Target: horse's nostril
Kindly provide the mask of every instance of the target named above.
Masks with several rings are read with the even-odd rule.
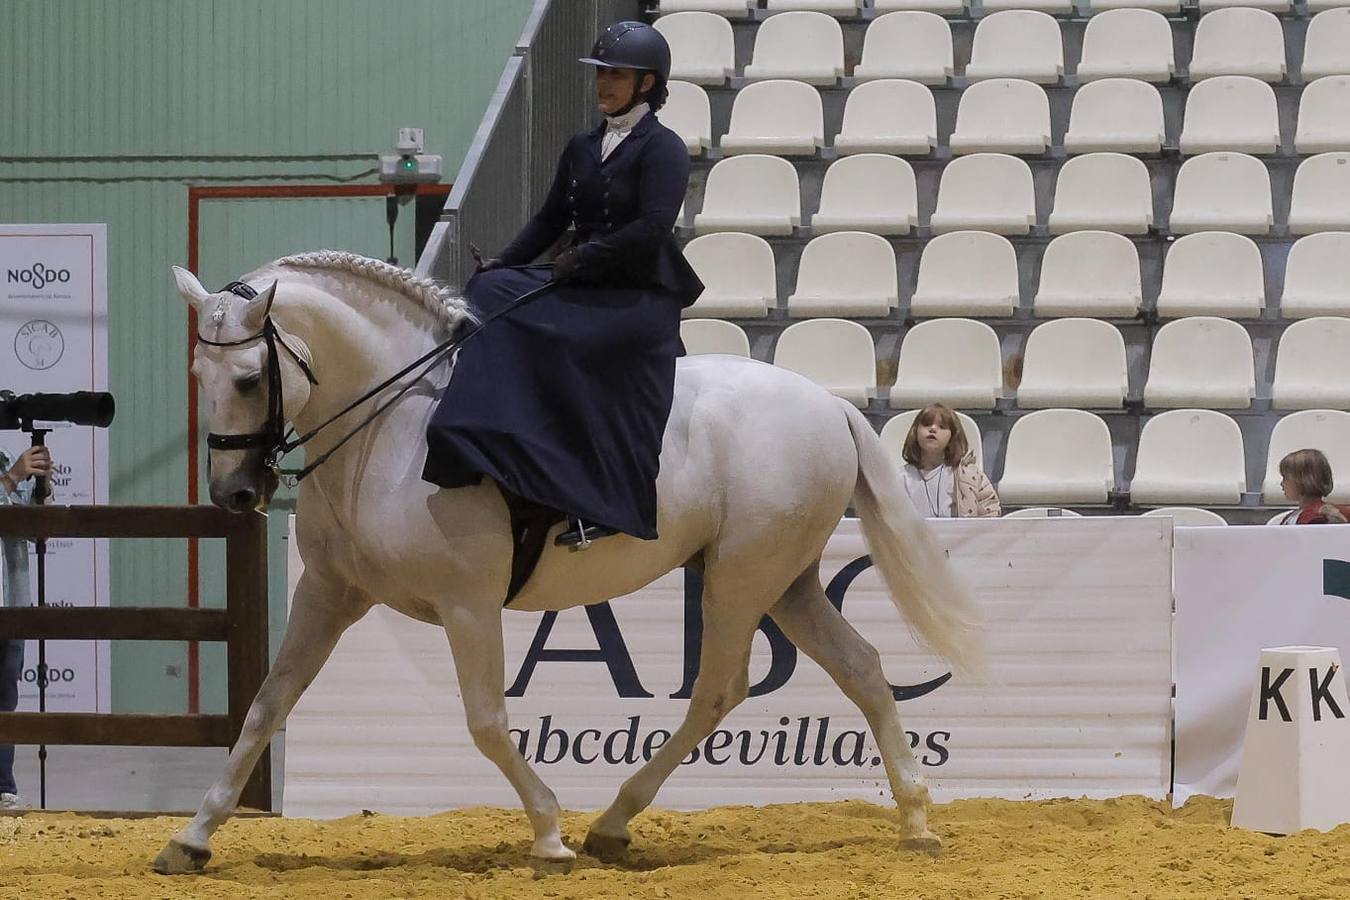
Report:
[[[254,491],[245,489],[237,491],[231,495],[231,505],[236,509],[247,509],[255,505],[256,499],[256,495]]]

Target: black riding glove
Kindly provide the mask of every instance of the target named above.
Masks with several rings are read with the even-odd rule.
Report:
[[[475,275],[487,271],[504,266],[502,261],[499,257],[483,258],[479,249],[475,244],[470,243],[469,248],[471,255],[475,262]]]
[[[582,262],[580,250],[576,247],[570,247],[562,251],[552,262],[552,276],[554,281],[560,283],[571,279],[577,274]]]

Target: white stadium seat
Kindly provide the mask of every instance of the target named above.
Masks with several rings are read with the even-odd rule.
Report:
[[[710,103],[706,91],[698,85],[682,81],[671,81],[668,85],[668,99],[657,114],[660,121],[683,139],[688,153],[692,156],[698,156],[712,146]]]
[[[767,8],[770,13],[805,10],[819,12],[838,17],[853,17],[858,16],[863,5],[863,0],[767,0]]]
[[[1064,137],[1064,146],[1067,153],[1080,153],[1106,151],[1155,154],[1159,152],[1165,139],[1164,115],[1161,96],[1157,88],[1145,82],[1128,78],[1106,78],[1085,84],[1077,90],[1073,97],[1068,129]]]
[[[1272,386],[1272,402],[1275,409],[1350,409],[1350,371],[1345,364],[1350,358],[1350,318],[1336,317],[1316,317],[1295,322],[1287,326],[1280,337]]]
[[[896,11],[926,11],[948,16],[960,16],[966,14],[966,0],[873,0],[873,5],[878,15]]]
[[[1303,161],[1296,171],[1293,183],[1289,215],[1289,229],[1295,234],[1307,234],[1326,231],[1350,231],[1350,151],[1319,154]]]
[[[903,462],[902,454],[904,441],[913,422],[919,413],[919,408],[907,412],[899,413],[890,418],[882,428],[880,438],[888,455],[899,467]],[[975,420],[964,412],[956,411],[957,419],[967,443],[968,448],[974,455],[977,466],[983,471],[984,467],[983,446],[981,433]]]
[[[1286,75],[1286,62],[1283,31],[1280,22],[1273,13],[1261,9],[1239,8],[1225,8],[1204,14],[1196,27],[1189,76],[1193,81],[1223,75],[1248,75],[1266,81],[1281,81]]]
[[[1033,302],[1033,314],[1038,317],[1072,316],[1117,317],[1134,317],[1142,301],[1141,273],[1138,252],[1131,240],[1119,234],[1096,231],[1081,231],[1057,237],[1046,248],[1041,263],[1039,288]]]
[[[969,319],[945,318],[920,323],[907,330],[900,348],[896,382],[890,393],[890,407],[900,409],[920,407],[932,402],[941,402],[956,408],[992,410],[1002,391],[1002,364],[998,337],[989,325]]]
[[[1084,32],[1081,58],[1076,71],[1081,83],[1104,78],[1129,78],[1152,82],[1167,82],[1176,71],[1171,27],[1161,13],[1148,9],[1109,9],[1091,17]]]
[[[1130,487],[1131,501],[1140,504],[1194,503],[1231,505],[1239,503],[1246,484],[1244,445],[1240,429],[1232,418],[1216,411],[1200,409],[1184,409],[1165,412],[1147,419],[1141,431],[1136,458],[1135,474]]]
[[[1252,318],[1258,317],[1265,304],[1264,269],[1259,248],[1250,238],[1225,232],[1202,232],[1181,238],[1171,245],[1166,258],[1161,288],[1157,303],[1157,315],[1167,318],[1200,315]]]
[[[1104,421],[1093,413],[1074,409],[1048,409],[1027,414],[1015,420],[1008,434],[1003,474],[997,488],[1001,501],[1011,505],[1034,503],[1080,504],[1104,504],[1114,489],[1114,464],[1111,436]]]
[[[1153,339],[1148,377],[1144,389],[1144,401],[1147,406],[1158,408],[1192,407],[1221,408],[1249,408],[1255,392],[1254,358],[1251,338],[1242,326],[1230,320],[1215,317],[1197,316],[1169,322],[1160,328]]]
[[[870,333],[858,323],[841,319],[816,319],[793,324],[781,332],[774,353],[773,364],[803,375],[838,396],[861,408],[868,405],[869,399],[876,389],[876,362],[875,349]]]
[[[1278,420],[1272,430],[1270,437],[1265,478],[1263,484],[1263,501],[1269,505],[1292,505],[1283,496],[1280,484],[1279,462],[1286,455],[1299,449],[1318,449],[1326,455],[1333,473],[1334,487],[1327,499],[1334,503],[1350,502],[1350,412],[1330,410],[1308,410],[1289,414]]]
[[[777,292],[774,254],[768,242],[755,235],[731,232],[710,234],[695,238],[684,247],[684,255],[706,287],[696,302],[684,310],[684,314],[692,316],[763,318],[771,308],[776,306]]]
[[[1307,0],[1307,4],[1309,12],[1315,14],[1327,10],[1339,8],[1350,7],[1350,0]]]
[[[841,129],[834,142],[835,151],[841,155],[861,153],[882,153],[926,155],[937,145],[936,109],[931,90],[917,82],[894,79],[886,79],[859,84],[850,91],[846,100]]]
[[[1262,9],[1275,13],[1287,13],[1291,11],[1293,4],[1293,0],[1198,0],[1198,5],[1201,12],[1228,7],[1242,7]]]
[[[1053,209],[1048,218],[1049,230],[1056,234],[1084,230],[1100,230],[1131,234],[1146,234],[1153,224],[1153,196],[1147,167],[1138,158],[1120,153],[1092,153],[1072,158],[1065,162],[1058,173]]]
[[[961,315],[976,316],[1011,316],[1019,301],[1018,265],[1014,248],[1007,238],[987,232],[959,231],[933,237],[925,246],[919,263],[916,287],[911,300],[910,315],[916,317]]]
[[[1345,150],[1350,150],[1350,75],[1322,77],[1307,85],[1301,92],[1295,140],[1295,149],[1300,155]]]
[[[1142,517],[1167,517],[1172,518],[1174,527],[1228,526],[1227,521],[1220,515],[1210,510],[1193,507],[1162,507],[1142,513]]]
[[[1097,14],[1106,11],[1135,8],[1155,11],[1164,14],[1178,14],[1181,9],[1181,0],[1089,0],[1089,8],[1090,14]]]
[[[750,347],[747,335],[737,324],[716,319],[689,319],[681,322],[680,335],[687,355],[722,354],[750,357]]]
[[[1025,345],[1021,382],[1017,389],[1017,402],[1020,407],[1034,409],[1057,407],[1122,407],[1128,390],[1128,372],[1125,344],[1120,331],[1108,323],[1090,318],[1065,318],[1043,323],[1031,332]]]
[[[1058,82],[1064,71],[1063,50],[1059,25],[1050,15],[1033,10],[1007,10],[991,14],[979,20],[972,43],[971,60],[964,72],[971,82],[993,78],[1018,78],[1044,84]]]
[[[1019,509],[1011,512],[1003,513],[1002,518],[1012,519],[1057,517],[1072,518],[1079,518],[1083,515],[1067,508],[1038,506]]]
[[[765,235],[790,235],[801,220],[800,191],[795,168],[786,159],[764,155],[745,155],[718,161],[709,172],[705,186],[702,212],[694,215],[695,232],[740,231]]]
[[[671,48],[671,79],[709,85],[721,85],[735,73],[735,54],[733,30],[727,19],[722,16],[708,12],[688,11],[662,16],[653,25],[667,40]]]
[[[745,77],[751,80],[794,79],[817,85],[833,86],[844,73],[844,55],[842,30],[837,20],[823,13],[806,11],[794,11],[773,15],[757,27],[751,64],[745,67]]]
[[[974,83],[961,93],[954,130],[950,138],[950,146],[953,154],[988,152],[1039,154],[1045,153],[1051,137],[1049,102],[1044,89],[1029,81],[1007,78],[1000,78]]]
[[[822,186],[819,211],[812,217],[811,225],[816,234],[837,231],[864,231],[876,234],[907,234],[918,221],[918,205],[914,172],[906,161],[889,155],[873,153],[844,157],[832,163],[826,172]]]
[[[748,85],[736,92],[727,134],[722,137],[720,145],[724,154],[764,153],[782,156],[799,155],[814,155],[824,143],[824,128],[821,96],[816,88],[800,81],[784,80],[769,80]]]
[[[1035,222],[1035,194],[1032,173],[1027,163],[1012,156],[1000,154],[974,154],[954,159],[944,167],[940,180],[935,211],[929,222],[934,233],[971,229],[985,230],[1001,234],[1027,234]]]
[[[899,303],[897,268],[894,250],[884,238],[866,232],[844,231],[814,238],[805,247],[800,262],[795,292],[788,298],[789,316],[796,317],[831,316],[860,317],[886,317]]]
[[[1192,157],[1182,164],[1176,178],[1169,228],[1172,232],[1184,234],[1212,230],[1231,231],[1243,234],[1267,234],[1274,222],[1270,177],[1265,165],[1254,157],[1241,153],[1215,152]]]
[[[1345,7],[1318,12],[1309,23],[1306,32],[1301,73],[1304,80],[1308,81],[1329,75],[1350,74],[1350,9]]]
[[[1327,315],[1350,316],[1350,232],[1324,232],[1300,238],[1293,244],[1286,259],[1284,284],[1280,304],[1282,318],[1298,318]]]
[[[1248,76],[1228,75],[1205,80],[1194,85],[1187,96],[1183,128],[1180,137],[1180,148],[1183,154],[1195,154],[1223,150],[1263,154],[1275,153],[1281,145],[1276,96],[1269,84]]]
[[[986,14],[1003,10],[1035,10],[1054,15],[1071,15],[1074,11],[1073,0],[983,0],[983,9]]]
[[[659,11],[661,15],[687,11],[698,11],[718,14],[731,18],[744,18],[749,16],[756,0],[660,0]]]
[[[906,79],[927,84],[943,85],[953,73],[954,57],[951,30],[947,22],[935,13],[915,10],[888,13],[873,20],[866,30],[861,59],[853,74],[858,82],[893,78]]]

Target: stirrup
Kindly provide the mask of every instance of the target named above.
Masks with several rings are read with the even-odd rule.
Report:
[[[601,538],[616,534],[616,530],[600,525],[586,525],[580,518],[568,516],[568,520],[571,526],[555,539],[555,545],[567,547],[570,551],[575,552],[588,550],[595,541]]]

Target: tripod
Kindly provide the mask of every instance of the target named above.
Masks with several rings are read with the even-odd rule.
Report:
[[[37,565],[37,606],[46,607],[46,575],[45,560],[47,548],[45,538],[34,540]],[[45,639],[39,637],[38,646],[37,680],[39,695],[39,712],[46,712],[46,693],[48,682]],[[46,772],[48,752],[44,743],[39,745],[39,807],[46,810],[47,777]],[[42,505],[51,493],[47,476],[34,476],[35,485],[32,496],[32,503]],[[52,429],[30,427],[31,447],[44,446],[45,437]]]

